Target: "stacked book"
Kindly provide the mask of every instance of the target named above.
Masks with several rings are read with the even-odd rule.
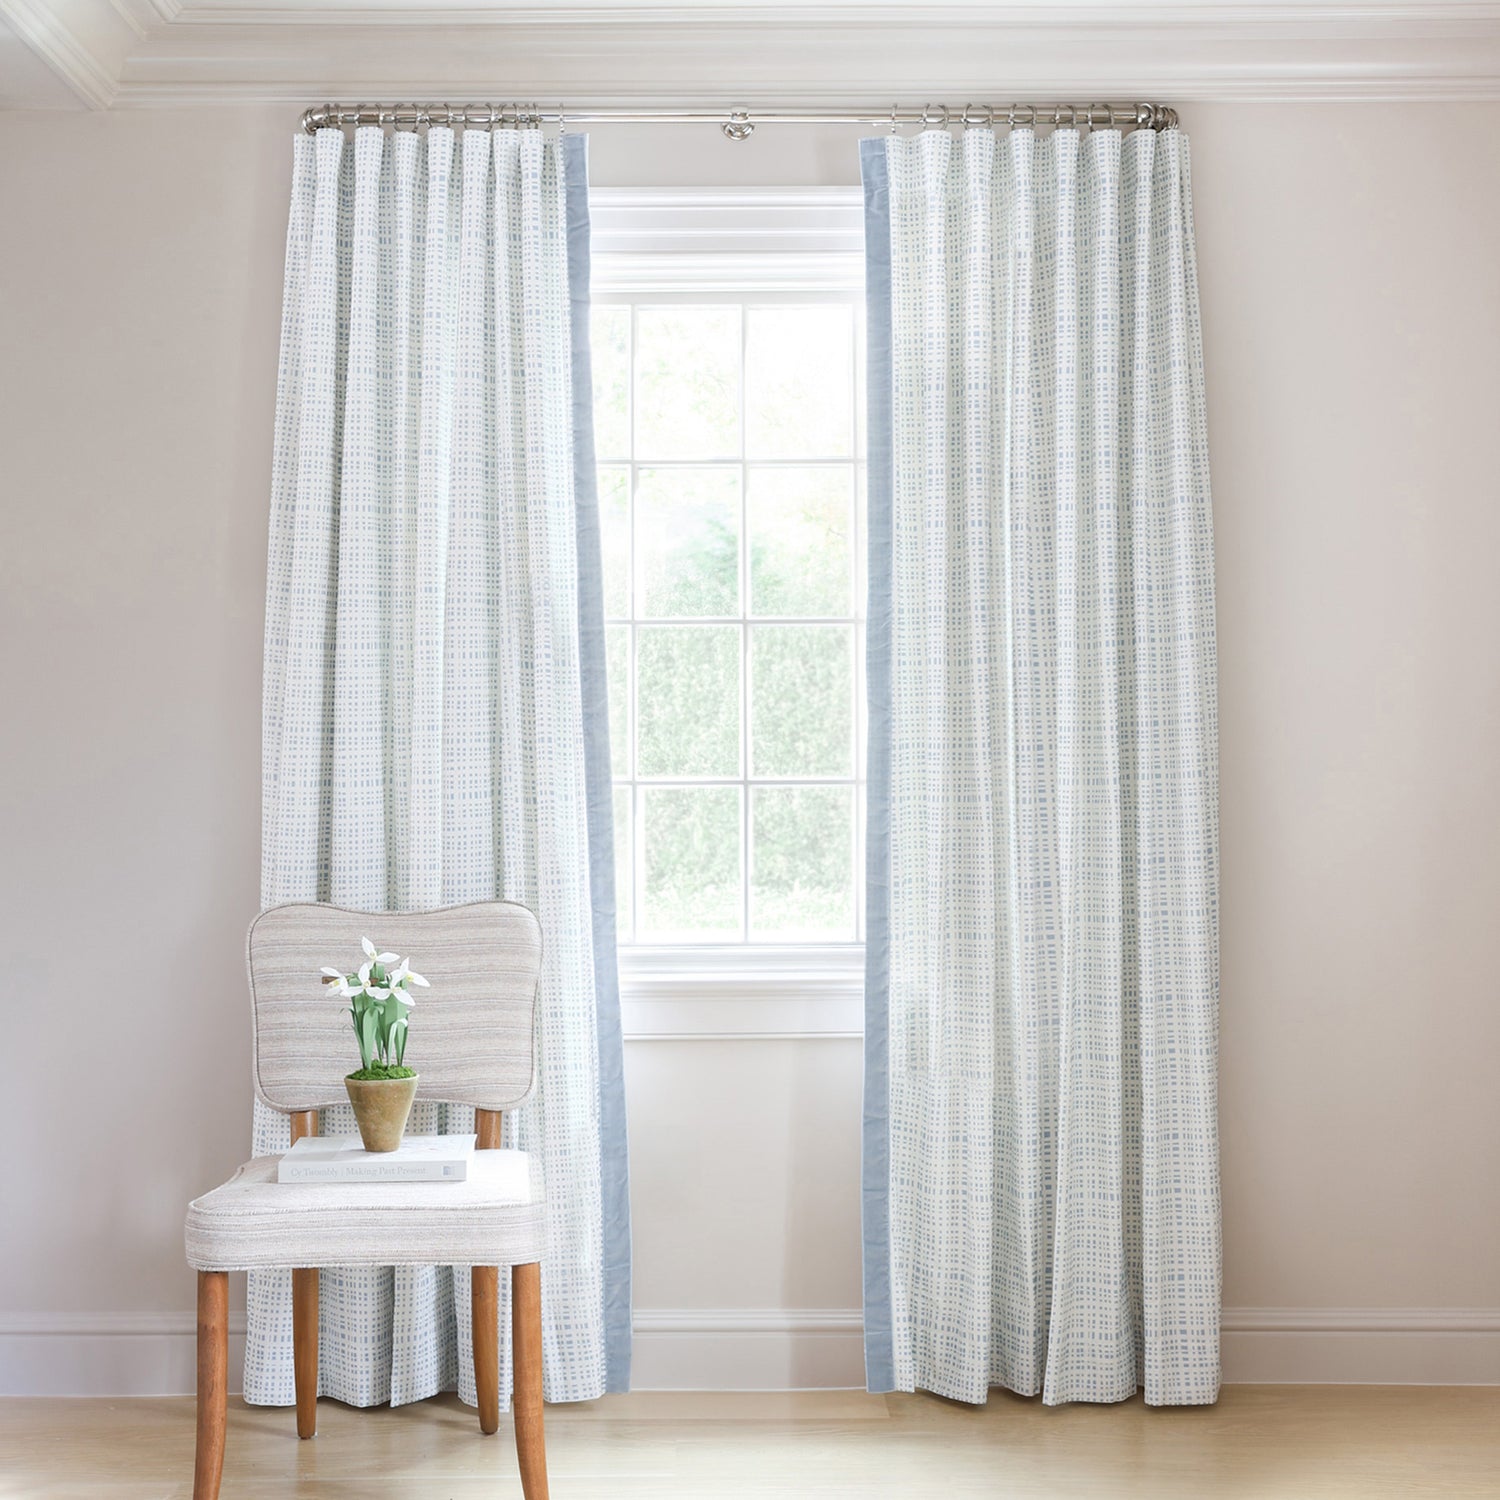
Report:
[[[359,1135],[311,1136],[298,1140],[280,1160],[277,1176],[278,1183],[406,1182],[465,1181],[476,1146],[476,1134],[408,1135],[394,1152],[372,1153],[363,1149]]]

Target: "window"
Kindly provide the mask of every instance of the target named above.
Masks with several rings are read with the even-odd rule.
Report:
[[[594,309],[593,350],[615,798],[619,931],[624,945],[854,943],[861,935],[862,726],[860,689],[863,456],[858,307],[850,293],[743,293],[600,298]]]

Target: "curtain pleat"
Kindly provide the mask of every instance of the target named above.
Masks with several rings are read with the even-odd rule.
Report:
[[[587,281],[587,238],[568,235],[577,213],[586,227],[584,141],[547,141],[538,130],[385,132],[373,127],[297,139],[289,230],[272,507],[265,666],[263,904],[314,898],[372,911],[418,909],[497,896],[531,906],[543,925],[538,1088],[526,1106],[505,1116],[505,1143],[542,1155],[547,1187],[548,1247],[543,1269],[545,1390],[548,1400],[589,1399],[628,1382],[628,1229],[620,1084],[614,944],[601,942],[597,910],[613,911],[597,871],[611,867],[608,820],[590,817],[587,787],[608,747],[602,726],[585,722],[583,676],[603,666],[581,660],[580,618],[599,579],[592,465],[574,461],[593,446],[574,401],[574,365],[587,357],[574,281]],[[466,1268],[326,1269],[321,1277],[320,1393],[357,1405],[415,1400],[449,1388],[474,1401]],[[251,1277],[245,1391],[252,1403],[292,1402],[289,1277],[259,1273]],[[472,1129],[472,1110],[419,1103],[409,1128],[418,1132]],[[256,1104],[255,1154],[287,1149],[287,1119]],[[323,1133],[353,1132],[351,1112],[325,1110]],[[502,1336],[501,1391],[509,1389],[509,1336]],[[501,1278],[501,1328],[508,1329],[508,1278]],[[419,1015],[410,1060],[421,1066]]]
[[[865,142],[872,359],[889,343],[889,411],[880,410],[881,372],[871,368],[871,852],[866,1125],[866,1295],[870,1385],[980,1401],[994,1384],[1056,1401],[1121,1399],[1142,1386],[1150,1403],[1212,1402],[1218,1390],[1219,1237],[1216,1114],[1217,974],[1217,741],[1211,523],[1187,154],[1180,132],[969,131]]]

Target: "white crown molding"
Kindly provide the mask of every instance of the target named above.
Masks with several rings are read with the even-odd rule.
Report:
[[[131,47],[145,39],[137,16],[130,15],[125,5],[112,0],[0,0],[0,16],[32,50],[67,84],[81,102],[94,109],[110,108],[117,96],[124,62]]]
[[[1500,1384],[1500,1308],[1225,1308],[1222,1317],[1225,1383]],[[862,1317],[859,1309],[636,1309],[632,1387],[638,1390],[767,1390],[857,1388],[863,1385]],[[190,1394],[194,1384],[194,1320],[191,1313],[99,1313],[0,1314],[0,1395],[159,1396]],[[238,1390],[245,1320],[231,1317],[231,1383]]]
[[[182,11],[181,0],[110,0],[111,5],[121,15],[137,39],[143,39],[148,36],[154,26],[173,22]]]
[[[1368,36],[1436,26],[1464,26],[1500,18],[1497,0],[1437,0],[1374,0],[1321,3],[1202,0],[1113,0],[1047,0],[1043,3],[997,4],[990,0],[763,0],[678,0],[674,3],[639,4],[634,0],[588,0],[580,5],[564,0],[450,0],[436,5],[404,0],[249,0],[124,0],[128,3],[170,7],[195,23],[226,25],[280,24],[426,27],[432,24],[581,26],[740,20],[816,26],[901,23],[913,29],[984,19],[1009,28],[1049,28],[1064,20],[1071,26],[1141,29],[1212,24],[1269,35],[1300,36],[1315,28],[1338,28]]]
[[[883,99],[1004,102],[1012,98],[1156,98],[1166,103],[1500,100],[1500,2],[1223,5],[1210,0],[1147,4],[1071,3],[1004,5],[962,0],[925,6],[901,0],[643,5],[603,0],[580,6],[461,0],[431,7],[398,0],[264,4],[210,0],[0,0],[0,13],[90,106],[131,108],[238,103],[312,104],[327,98],[513,98],[604,105],[867,105]]]

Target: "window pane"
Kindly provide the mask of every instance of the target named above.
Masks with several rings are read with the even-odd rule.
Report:
[[[641,791],[641,837],[643,841],[643,887],[641,895],[640,934],[642,940],[739,938],[741,919],[740,851],[740,789],[739,788],[648,788]]]
[[[820,616],[852,614],[850,573],[851,467],[751,468],[749,477],[748,510],[750,539],[751,613],[758,615]]]
[[[617,941],[626,942],[631,940],[633,912],[634,868],[631,832],[631,793],[628,786],[616,786],[613,791]]]
[[[741,312],[737,305],[643,307],[636,310],[635,423],[636,458],[737,458],[739,451],[740,363]]]
[[[630,737],[629,728],[630,672],[629,629],[628,625],[609,625],[605,629],[611,767],[613,776],[626,777],[630,775]]]
[[[757,776],[847,776],[852,774],[852,626],[751,626],[751,774]]]
[[[594,424],[596,453],[602,458],[626,458],[630,457],[629,434],[629,407],[630,371],[629,348],[630,306],[623,304],[596,304],[591,311],[591,349],[594,395]]]
[[[850,940],[854,933],[852,788],[846,787],[759,787],[752,789],[752,806],[750,919],[752,936],[781,940]]]
[[[604,613],[607,618],[624,618],[630,615],[630,590],[629,468],[601,466],[598,471],[598,496],[600,519]]]
[[[740,773],[740,647],[738,626],[643,626],[637,628],[638,710],[638,775],[646,777],[734,777]]]
[[[787,307],[751,307],[747,312],[746,391],[747,426],[746,451],[749,458],[835,458],[852,456],[853,365],[852,348],[852,308],[847,305],[806,305]]]
[[[739,472],[736,466],[720,468],[702,467],[640,470],[635,501],[638,607],[642,618],[738,615],[739,604]]]

